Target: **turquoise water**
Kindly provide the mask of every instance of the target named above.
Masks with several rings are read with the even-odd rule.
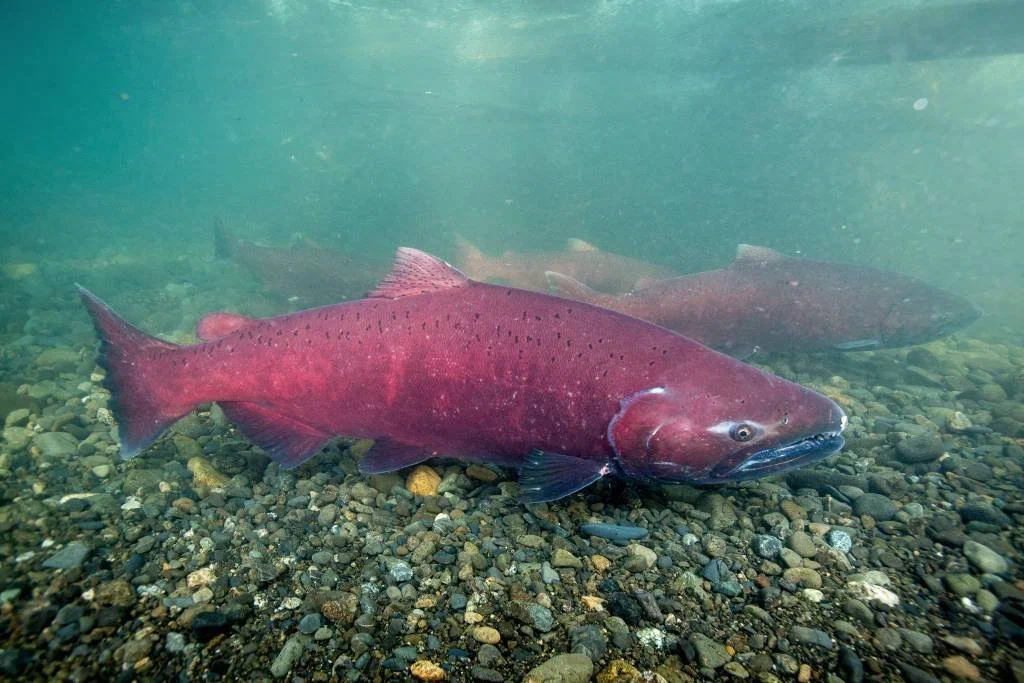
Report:
[[[221,215],[244,237],[280,245],[299,232],[337,250],[383,258],[402,243],[450,256],[452,230],[467,235],[489,251],[557,249],[569,236],[686,272],[727,264],[737,242],[768,244],[786,253],[875,265],[913,275],[969,296],[990,314],[976,329],[1019,340],[1022,236],[1017,195],[1024,154],[1020,140],[1024,87],[1017,3],[948,4],[760,3],[383,3],[275,2],[36,5],[7,6],[1,52],[12,67],[3,85],[2,253],[3,261],[44,263],[121,252],[138,256],[208,258],[212,217]]]
[[[59,3],[46,0],[0,6],[0,419],[0,678],[36,680],[284,679],[408,680],[421,662],[444,667],[449,680],[518,680],[572,651],[575,680],[641,680],[696,680],[703,677],[834,681],[963,679],[1024,680],[1021,522],[1024,518],[1024,209],[1024,1],[624,0],[512,1],[168,0]],[[353,285],[371,286],[400,245],[457,260],[456,233],[494,257],[511,249],[513,262],[565,258],[566,243],[632,258],[632,268],[683,274],[727,267],[740,243],[763,245],[787,255],[877,268],[918,278],[983,308],[982,319],[944,339],[903,349],[754,356],[752,361],[838,401],[849,418],[846,449],[827,461],[788,475],[710,489],[599,484],[549,507],[518,504],[514,472],[436,460],[412,473],[361,476],[355,464],[372,444],[339,440],[298,469],[284,472],[237,430],[217,405],[200,406],[129,463],[120,459],[114,406],[97,363],[97,338],[73,286],[81,282],[146,333],[190,343],[199,317],[217,309],[267,317],[313,304],[236,257],[214,255],[216,222],[243,242],[298,261],[295,278],[342,268]]]

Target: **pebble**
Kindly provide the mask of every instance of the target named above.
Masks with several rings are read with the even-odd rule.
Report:
[[[436,471],[429,466],[425,465],[417,465],[408,476],[405,482],[405,488],[414,495],[419,496],[432,496],[437,495],[438,489],[441,482],[441,477]]]
[[[854,500],[853,507],[853,511],[855,515],[860,516],[867,515],[879,522],[891,521],[895,516],[897,511],[895,503],[888,497],[880,494],[870,493],[866,493]]]
[[[392,563],[388,571],[388,575],[394,582],[399,583],[407,582],[413,579],[414,573],[409,564],[400,560]]]
[[[916,464],[934,461],[940,457],[945,449],[943,442],[937,436],[930,434],[925,434],[908,438],[901,441],[896,445],[897,456],[900,461],[907,464]]]
[[[446,680],[446,672],[438,665],[428,660],[418,660],[411,665],[410,670],[411,675],[417,680],[432,681],[442,681]],[[419,496],[425,494],[415,494]]]
[[[787,541],[788,547],[803,558],[811,558],[815,556],[817,552],[816,548],[810,535],[802,531],[797,531],[790,535]]]
[[[63,548],[52,555],[43,562],[42,567],[52,569],[68,569],[81,566],[91,552],[90,546],[84,542],[80,541],[71,541]]]
[[[955,573],[945,575],[944,581],[948,589],[957,596],[967,597],[975,595],[981,587],[981,582],[975,577],[969,574],[959,574]]]
[[[939,679],[931,674],[905,662],[896,662],[906,682],[907,683],[939,683]]]
[[[499,631],[493,627],[485,626],[477,626],[472,631],[472,636],[477,642],[494,645],[501,641],[501,637]]]
[[[631,571],[644,571],[650,569],[655,565],[657,558],[657,554],[651,549],[639,544],[631,544],[627,549],[628,554],[633,561],[627,564],[627,568]]]
[[[230,480],[216,469],[207,459],[201,456],[194,456],[187,461],[187,469],[193,474],[193,485],[209,489],[218,489],[226,487]],[[188,437],[177,435],[176,439],[188,439]]]
[[[186,643],[185,638],[183,634],[171,631],[167,633],[165,637],[165,647],[168,652],[176,654],[184,650]]]
[[[831,650],[833,647],[832,638],[822,630],[801,626],[794,626],[789,630],[790,638],[794,641]]]
[[[186,577],[186,585],[190,588],[195,589],[209,584],[215,581],[216,577],[212,569],[208,567],[205,567],[192,572]]]
[[[4,422],[4,427],[20,426],[27,422],[31,414],[30,410],[27,408],[20,408],[13,410],[6,415]]]
[[[803,567],[796,567],[787,569],[783,573],[783,579],[802,588],[820,589],[823,583],[820,575],[815,570]]]
[[[944,670],[955,678],[972,681],[976,681],[981,680],[981,675],[979,669],[963,656],[957,655],[943,658],[942,665]]]
[[[292,635],[285,643],[275,658],[270,667],[272,675],[276,678],[282,678],[287,675],[295,663],[301,656],[303,652],[307,641],[307,637],[303,635]]]
[[[1010,517],[994,506],[986,503],[969,503],[960,508],[960,516],[964,523],[968,523],[974,521],[979,521],[1005,528],[1011,527],[1012,521]]]
[[[477,481],[484,483],[490,483],[496,481],[499,477],[498,473],[491,469],[478,464],[470,464],[466,470],[466,476]]]
[[[73,435],[63,432],[45,432],[36,436],[32,442],[35,447],[39,448],[43,456],[55,458],[60,458],[70,456],[76,453],[78,446],[78,442]]]
[[[216,636],[226,631],[229,627],[229,621],[226,614],[218,610],[207,610],[197,614],[192,618],[191,629],[194,637],[201,642],[206,642],[212,639]]]
[[[632,540],[639,540],[647,537],[649,533],[647,529],[639,527],[618,525],[603,523],[591,523],[581,525],[580,530],[583,534],[600,537],[613,542],[622,542]]]
[[[964,554],[971,563],[973,565],[984,573],[993,574],[1002,574],[1008,571],[1009,565],[1006,559],[990,548],[982,544],[972,540],[968,540],[964,543],[963,550]]]
[[[844,553],[850,552],[853,546],[853,541],[849,533],[844,530],[838,529],[831,529],[826,533],[825,538],[826,542],[831,548]]]
[[[299,623],[298,627],[301,633],[306,634],[312,634],[318,630],[321,626],[322,622],[320,614],[312,613],[303,616]]]
[[[587,683],[592,678],[594,671],[594,666],[590,657],[584,654],[575,653],[556,655],[529,671],[523,679],[523,683]]]
[[[605,654],[608,642],[603,630],[597,624],[587,624],[575,630],[572,635],[571,640],[571,652],[576,653],[585,654],[591,658],[595,662],[601,659]]]
[[[839,655],[838,662],[844,683],[862,683],[864,679],[864,670],[863,663],[857,655],[853,648],[841,644],[839,651]]]
[[[664,649],[665,643],[665,634],[660,628],[649,627],[637,631],[636,636],[638,641],[644,646],[650,649],[660,650]]]
[[[773,560],[778,557],[782,549],[782,541],[776,537],[768,535],[755,535],[752,541],[752,547],[757,555],[768,560]]]
[[[942,642],[957,650],[961,651],[974,657],[982,656],[983,650],[979,644],[974,640],[970,638],[962,636],[947,635],[942,637]]]
[[[722,666],[730,660],[730,656],[725,647],[703,634],[698,632],[694,632],[689,635],[688,641],[693,647],[695,651],[699,662],[702,667],[712,669],[716,669]]]
[[[903,639],[910,647],[918,652],[925,654],[931,653],[933,649],[933,642],[931,637],[924,633],[906,628],[900,628],[899,632]]]
[[[524,623],[529,625],[541,632],[549,632],[554,626],[554,619],[551,611],[547,608],[535,602],[513,602],[511,610],[512,615]]]
[[[898,605],[900,601],[898,595],[884,587],[862,581],[849,581],[846,587],[851,596],[867,602],[877,602],[892,607]]]
[[[567,550],[560,548],[556,548],[552,554],[551,559],[551,566],[558,568],[569,568],[578,569],[582,568],[582,561]]]
[[[780,504],[780,508],[785,516],[791,521],[794,521],[800,519],[807,519],[807,511],[801,506],[791,499],[784,499]]]

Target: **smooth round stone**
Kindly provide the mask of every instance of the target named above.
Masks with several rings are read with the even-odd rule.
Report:
[[[312,634],[318,630],[322,625],[322,617],[318,614],[313,613],[303,616],[299,623],[299,630],[304,634]]]

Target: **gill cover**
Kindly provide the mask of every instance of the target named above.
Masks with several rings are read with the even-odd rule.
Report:
[[[615,454],[618,464],[627,475],[640,478],[646,478],[647,462],[651,455],[651,442],[661,428],[671,421],[681,416],[680,404],[670,391],[662,387],[654,387],[633,394],[621,401],[619,410],[609,423],[607,430],[607,438]]]

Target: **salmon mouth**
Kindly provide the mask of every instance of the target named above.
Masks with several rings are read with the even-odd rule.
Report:
[[[754,452],[745,458],[737,466],[727,462],[713,468],[709,473],[705,483],[720,483],[740,481],[778,474],[822,460],[839,452],[845,444],[845,440],[840,431],[819,433],[784,445],[765,448]]]

